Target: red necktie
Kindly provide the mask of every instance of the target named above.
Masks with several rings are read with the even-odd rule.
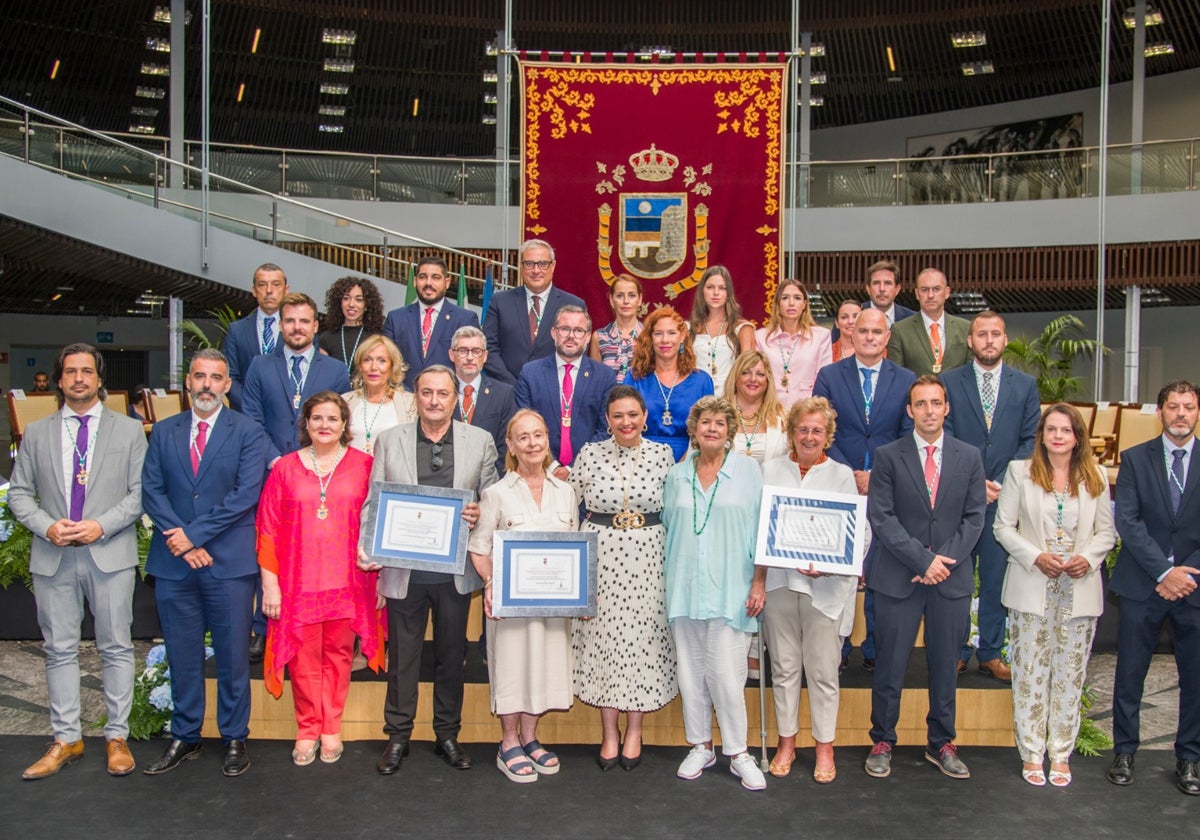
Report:
[[[427,307],[425,311],[422,327],[422,356],[427,353],[433,326],[433,315],[434,311],[433,307]]]
[[[206,446],[207,432],[209,425],[206,421],[199,421],[197,425],[197,434],[193,445],[190,450],[191,464],[194,475],[198,474],[199,469],[204,450]]]
[[[534,295],[532,301],[532,306],[529,313],[529,322],[531,345],[536,339],[540,321],[540,296]]]
[[[928,445],[925,447],[926,455],[924,466],[924,473],[925,481],[929,494],[931,508],[935,503],[937,494],[939,478],[936,462],[934,457],[937,447],[933,445]]]
[[[560,445],[558,461],[562,464],[568,466],[573,462],[573,450],[571,442],[571,412],[573,396],[573,384],[570,375],[574,365],[567,362],[564,366],[564,374],[562,382],[562,409],[560,433]]]
[[[464,389],[462,412],[464,421],[470,424],[473,414],[473,399],[474,385],[466,385]]]

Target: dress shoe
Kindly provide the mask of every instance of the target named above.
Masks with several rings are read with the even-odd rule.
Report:
[[[867,774],[876,778],[885,778],[889,776],[891,771],[892,747],[888,742],[880,741],[875,744],[865,761],[864,768]]]
[[[184,761],[197,758],[203,751],[203,742],[189,743],[176,739],[171,741],[161,757],[143,771],[145,775],[159,775],[173,770]]]
[[[840,676],[847,668],[849,659],[848,656],[843,656],[840,661],[838,672]]]
[[[597,764],[603,772],[607,772],[612,769],[613,769],[621,762],[621,756],[619,755],[608,758],[598,754],[597,757]]]
[[[448,738],[435,743],[434,750],[435,754],[442,756],[451,767],[462,770],[470,769],[472,765],[469,755],[464,751],[455,738]]]
[[[1124,786],[1132,784],[1133,780],[1134,754],[1117,754],[1106,774],[1107,779],[1115,785]]]
[[[1198,766],[1196,761],[1176,760],[1177,787],[1180,791],[1189,795],[1200,795],[1200,773],[1198,773]]]
[[[1012,679],[1012,673],[1010,667],[1000,658],[993,659],[978,664],[980,672],[988,675],[1003,683],[1011,683]]]
[[[863,668],[869,672],[874,672],[876,663],[876,660],[873,658],[865,658],[864,656],[863,663]]]
[[[642,758],[641,754],[634,757],[629,757],[622,754],[619,757],[620,766],[627,771],[633,771],[641,762]]]
[[[376,771],[382,775],[390,775],[395,773],[399,770],[402,760],[409,755],[409,743],[389,742],[376,764]]]
[[[57,740],[51,745],[44,756],[24,771],[21,777],[27,780],[34,780],[44,778],[58,772],[64,765],[74,763],[82,757],[84,750],[84,744],[82,740],[69,743]]]
[[[970,772],[964,762],[958,757],[957,748],[951,741],[942,746],[936,755],[926,750],[925,755],[926,760],[935,765],[946,776],[957,779],[970,779]]]
[[[222,766],[222,771],[224,775],[229,777],[240,776],[249,769],[251,763],[247,753],[245,741],[239,740],[230,740],[226,745],[225,755]]]
[[[259,663],[263,661],[265,655],[266,643],[266,636],[252,635],[249,647],[249,663]]]
[[[136,765],[125,739],[121,738],[114,738],[107,741],[106,749],[107,753],[107,772],[113,776],[126,776],[133,772]]]
[[[968,663],[964,660],[958,660],[957,667],[956,671],[957,675],[962,675],[967,671]]]

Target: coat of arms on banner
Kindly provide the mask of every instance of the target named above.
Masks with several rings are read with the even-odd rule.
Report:
[[[614,268],[614,261],[626,271],[642,279],[653,280],[676,275],[681,268],[692,268],[684,279],[665,285],[665,294],[670,298],[695,285],[707,267],[709,242],[706,235],[708,208],[699,202],[689,211],[689,193],[698,196],[712,195],[712,188],[703,178],[712,174],[712,163],[706,164],[698,170],[690,164],[680,172],[680,182],[671,189],[653,192],[652,187],[659,184],[666,186],[675,181],[680,162],[676,155],[652,145],[628,157],[628,170],[623,163],[610,168],[602,161],[596,163],[598,172],[604,177],[596,185],[596,193],[615,195],[618,223],[616,260],[613,259],[612,206],[607,200],[600,205],[597,245],[598,266],[602,277],[609,285],[620,270]]]

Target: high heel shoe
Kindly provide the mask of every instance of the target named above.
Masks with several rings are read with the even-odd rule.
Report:
[[[627,739],[621,746],[621,750],[618,757],[621,767],[627,771],[632,771],[640,764],[642,756],[642,743],[639,736],[638,745],[638,755],[630,757],[625,754],[624,750],[628,743]]]
[[[607,758],[601,755],[597,755],[597,764],[603,772],[607,772],[617,766],[621,759],[619,754],[610,758]]]

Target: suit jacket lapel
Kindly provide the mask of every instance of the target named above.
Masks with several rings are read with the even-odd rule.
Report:
[[[896,385],[896,376],[894,364],[888,363],[887,360],[883,360],[873,396],[873,405],[885,404],[890,398],[889,393]],[[859,386],[859,401],[862,402],[861,388]],[[906,399],[903,404],[908,404]]]
[[[401,426],[400,439],[400,445],[396,456],[400,459],[398,474],[400,478],[399,483],[416,484],[418,479],[415,457],[417,434],[417,423],[408,423]]]
[[[177,422],[177,427],[173,433],[175,453],[179,462],[177,469],[190,478],[196,483],[191,468],[190,454],[191,440],[191,412],[189,411],[177,416],[185,419]]]
[[[108,448],[105,444],[107,439],[107,434],[112,424],[113,413],[104,407],[96,421],[95,452],[89,460],[88,469],[90,473],[101,474],[102,467]]]
[[[857,358],[852,355],[850,364],[842,366],[845,385],[851,396],[858,413],[858,417],[864,430],[868,427],[868,421],[865,408],[865,399],[859,379]],[[881,370],[877,387],[882,387],[883,374]]]
[[[467,450],[466,434],[464,430],[466,424],[452,423],[452,428],[454,452],[454,466],[453,487],[460,488],[471,486],[466,472],[468,468],[467,458],[465,457]]]
[[[967,402],[982,428],[987,429],[986,417],[980,396],[979,383],[975,377],[976,373],[973,363],[970,365],[971,377],[964,382],[967,392]],[[998,399],[996,404],[993,408],[993,423],[998,418],[1001,404]],[[1007,390],[1002,387],[1003,379],[997,383],[997,398]],[[956,408],[951,404],[951,412]],[[1006,367],[1004,372],[1008,372]]]
[[[1165,455],[1161,436],[1152,440],[1149,450],[1152,462],[1150,471],[1159,490],[1167,511],[1172,511],[1170,491],[1166,469]],[[1179,510],[1183,510],[1182,503]]]
[[[923,457],[917,450],[915,441],[910,433],[902,438],[904,442],[902,446],[903,457],[902,461],[927,508],[932,511],[933,506],[930,502],[929,491],[926,485],[923,470],[917,467]],[[939,498],[942,494],[941,479],[945,477],[946,455],[944,437],[943,442],[943,457],[942,470],[939,476]]]
[[[200,466],[194,480],[197,484],[204,480],[211,461],[211,457],[217,454],[230,437],[232,421],[227,415],[227,409],[222,409],[216,420],[209,429],[204,452],[200,460]],[[190,439],[190,418],[188,423],[184,426],[185,432],[185,439]],[[190,452],[185,463],[190,474]]]
[[[288,360],[282,353],[270,359],[275,367],[278,381],[282,390],[284,403],[288,406],[294,418],[299,416],[299,412],[293,401],[295,393],[295,384],[290,375]]]

